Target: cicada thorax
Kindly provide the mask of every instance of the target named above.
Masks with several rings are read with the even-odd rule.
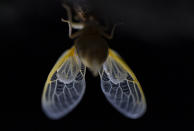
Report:
[[[107,58],[108,54],[108,45],[106,39],[103,38],[101,34],[101,30],[99,26],[96,24],[89,24],[91,25],[86,25],[84,29],[82,31],[81,35],[76,39],[75,44],[75,45],[78,55],[85,66],[86,66],[91,70],[95,77],[97,75],[100,68]]]

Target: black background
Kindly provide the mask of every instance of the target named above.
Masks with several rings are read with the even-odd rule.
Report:
[[[104,96],[100,88],[100,77],[94,78],[91,73],[87,70],[86,79],[86,91],[82,101],[70,114],[58,121],[51,121],[44,115],[41,109],[41,94],[48,74],[59,56],[67,49],[73,45],[73,41],[68,38],[68,26],[60,21],[61,17],[66,18],[66,11],[60,6],[60,1],[52,0],[17,0],[15,1],[2,1],[0,5],[1,65],[1,89],[0,93],[1,99],[1,118],[3,121],[2,125],[6,125],[6,129],[11,129],[21,128],[26,130],[35,129],[69,130],[78,129],[101,129],[120,130],[126,127],[130,130],[147,129],[169,129],[169,125],[173,129],[177,127],[182,127],[182,129],[191,128],[191,123],[194,117],[193,90],[194,86],[193,82],[194,68],[194,16],[193,3],[190,1],[177,0],[179,1],[147,1],[139,0],[135,1],[119,0],[98,0],[94,1],[80,0],[75,1],[89,10],[95,13],[97,17],[102,20],[108,20],[110,24],[119,23],[123,23],[117,28],[113,39],[109,41],[109,46],[119,53],[133,70],[142,85],[147,101],[148,106],[147,111],[144,116],[137,120],[127,119],[114,109],[108,102]]]

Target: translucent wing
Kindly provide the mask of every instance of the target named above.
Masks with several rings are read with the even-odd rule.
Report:
[[[84,93],[85,89],[85,72],[86,68],[85,67],[80,61],[76,53],[75,47],[72,47],[72,48],[66,51],[59,59],[51,71],[47,79],[42,96],[42,106],[43,110],[48,117],[52,119],[58,119],[64,116],[70,112],[80,101]]]
[[[140,85],[133,72],[132,71],[117,54],[113,50],[109,49],[109,55],[100,72],[101,82],[101,87],[103,92],[110,103],[120,112],[127,117],[135,119],[142,116],[144,113],[146,109],[146,103],[144,95]]]

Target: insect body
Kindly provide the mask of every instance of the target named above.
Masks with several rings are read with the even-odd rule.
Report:
[[[90,25],[84,29],[82,34],[80,36],[75,42],[75,47],[77,51],[78,55],[85,66],[87,66],[92,72],[95,76],[97,75],[98,71],[102,65],[105,61],[108,55],[108,46],[106,40],[103,38],[98,30],[99,29],[95,29],[94,25]]]
[[[82,10],[76,11],[81,21],[80,23],[72,22],[71,13],[69,7],[65,5],[63,5],[67,11],[69,20],[61,20],[69,24],[69,38],[75,38],[75,45],[70,49],[63,53],[51,71],[46,81],[42,97],[42,106],[43,110],[48,117],[52,119],[58,119],[66,115],[75,108],[80,101],[83,96],[85,89],[86,84],[85,81],[85,76],[86,66],[90,69],[95,76],[100,75],[101,81],[101,87],[103,92],[110,103],[120,112],[127,117],[132,118],[137,118],[143,115],[146,109],[146,103],[144,95],[140,85],[133,72],[125,63],[120,57],[117,53],[108,47],[107,42],[105,38],[109,39],[113,37],[114,27],[111,35],[104,34],[104,28],[97,23],[93,17],[84,17]],[[80,29],[80,31],[73,34],[71,32],[71,28]]]

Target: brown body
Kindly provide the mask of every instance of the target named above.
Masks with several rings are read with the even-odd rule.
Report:
[[[108,47],[107,42],[103,37],[101,33],[100,27],[99,26],[92,23],[91,25],[86,25],[86,26],[82,31],[79,37],[76,39],[75,44],[76,49],[79,56],[84,65],[88,67],[91,70],[95,76],[97,75],[98,71],[101,66],[105,61],[107,57],[108,53]]]
[[[80,23],[78,23],[72,22],[72,18],[71,14],[70,9],[68,6],[64,5],[63,6],[67,11],[69,19],[70,20],[66,20],[62,19],[63,22],[65,22],[69,23],[69,37],[73,39],[75,38],[75,46],[79,57],[84,65],[89,68],[92,72],[94,76],[97,76],[98,72],[107,58],[108,54],[108,46],[107,42],[105,38],[110,39],[112,38],[114,30],[114,27],[110,36],[105,33],[103,27],[99,25],[97,21],[95,20],[93,16],[88,15],[88,16],[85,15],[83,11],[79,8],[76,10],[77,16],[76,16],[80,21]],[[71,28],[77,29],[81,30],[73,34],[71,34]]]

